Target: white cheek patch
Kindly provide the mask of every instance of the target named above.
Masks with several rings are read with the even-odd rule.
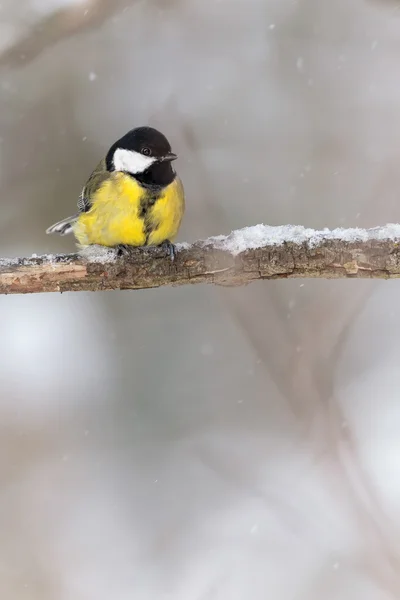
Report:
[[[115,170],[128,172],[134,174],[142,173],[152,165],[157,160],[153,157],[149,157],[134,151],[118,148],[114,154],[113,161]]]

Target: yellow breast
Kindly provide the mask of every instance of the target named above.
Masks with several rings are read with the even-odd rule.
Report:
[[[81,214],[74,227],[74,232],[78,242],[83,245],[97,244],[112,247],[120,244],[138,246],[153,244],[159,244],[168,239],[172,241],[178,231],[184,211],[184,196],[182,184],[178,178],[160,192],[152,192],[138,184],[135,179],[121,172],[114,172],[93,195],[91,209],[87,212]]]
[[[160,196],[150,210],[146,221],[149,227],[146,244],[151,245],[158,245],[167,240],[173,242],[177,235],[181,223],[185,208],[184,190],[180,180],[177,176],[174,181],[161,192]]]

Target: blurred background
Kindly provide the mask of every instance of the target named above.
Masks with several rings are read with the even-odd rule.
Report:
[[[199,286],[143,291],[0,297],[0,597],[9,600],[266,600],[386,600],[400,597],[400,368],[400,286],[398,282],[292,280],[259,283],[239,290]],[[73,213],[83,182],[114,140],[136,125],[158,126],[172,142],[187,195],[187,210],[178,241],[189,241],[257,223],[300,224],[312,227],[369,226],[399,221],[400,4],[386,0],[85,0],[2,0],[0,7],[0,257],[74,250],[74,238],[49,237],[43,232],[53,222]]]

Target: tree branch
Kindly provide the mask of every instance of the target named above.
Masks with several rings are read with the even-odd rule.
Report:
[[[0,294],[66,291],[94,291],[116,289],[140,289],[158,287],[164,285],[179,285],[198,283],[211,283],[228,286],[244,285],[256,280],[299,277],[328,278],[400,278],[400,225],[391,225],[372,229],[342,229],[317,231],[299,226],[274,227],[259,225],[235,231],[228,236],[219,236],[192,244],[178,244],[176,257],[173,263],[163,249],[153,247],[132,249],[127,256],[117,257],[115,250],[93,245],[78,254],[34,256],[29,258],[9,259],[0,259]]]
[[[33,25],[24,37],[0,54],[0,66],[15,67],[23,66],[37,58],[43,51],[50,48],[64,39],[99,27],[109,18],[120,10],[124,10],[134,3],[134,0],[87,0],[86,5],[69,6],[58,9],[46,16],[38,23]]]

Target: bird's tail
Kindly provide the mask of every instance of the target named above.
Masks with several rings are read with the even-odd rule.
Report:
[[[56,223],[49,227],[46,231],[47,234],[52,234],[57,233],[61,235],[66,235],[73,232],[73,225],[76,221],[79,215],[78,213],[74,215],[66,218]]]

